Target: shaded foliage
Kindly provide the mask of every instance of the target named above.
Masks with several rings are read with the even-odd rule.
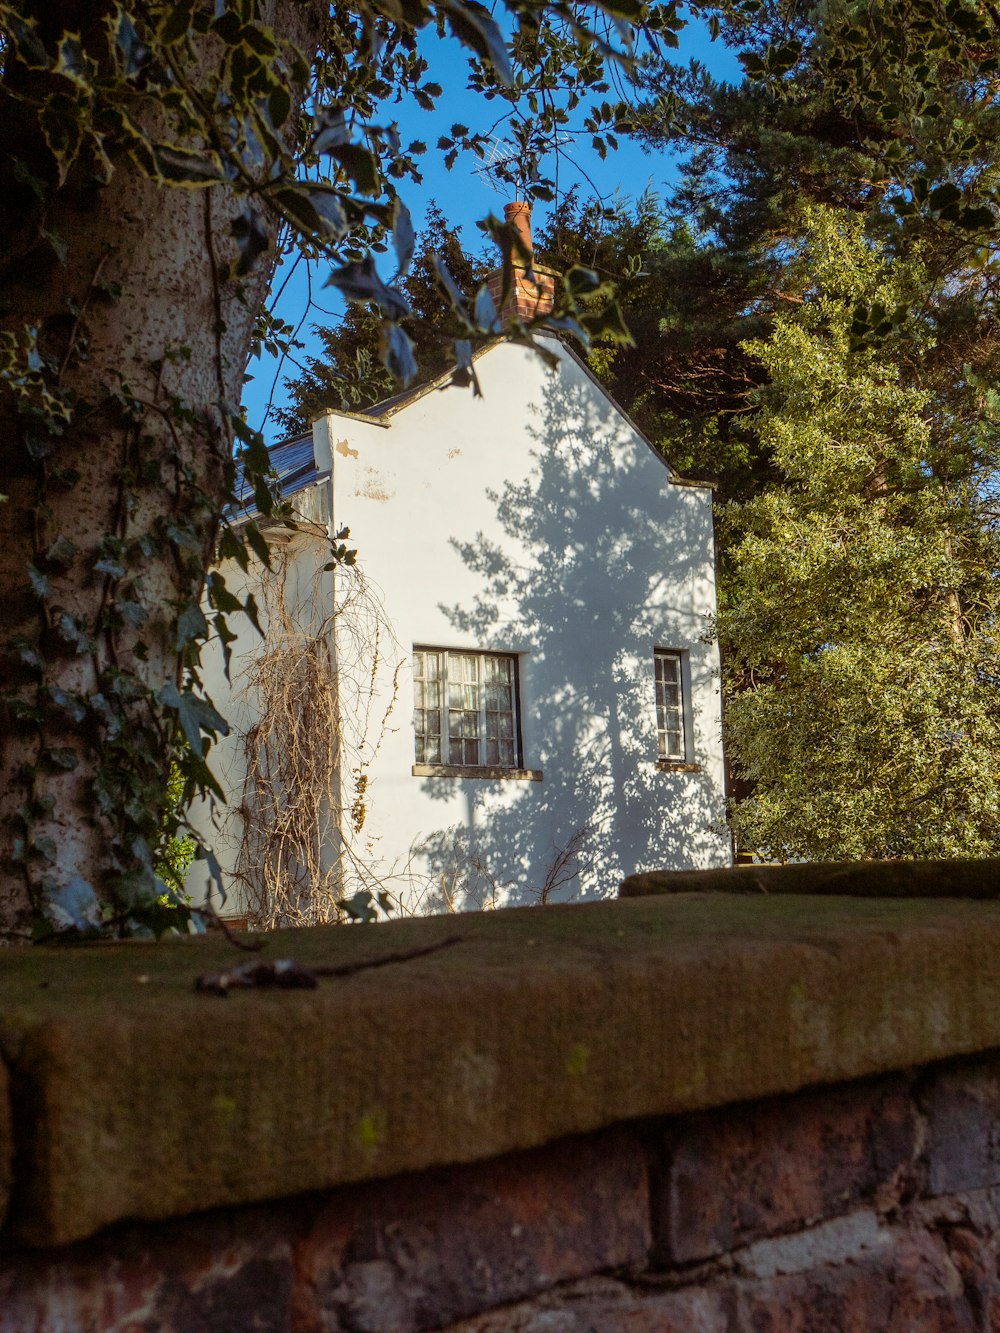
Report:
[[[290,405],[274,414],[278,423],[291,434],[307,430],[310,422],[328,410],[361,410],[393,394],[398,386],[379,353],[383,337],[381,316],[372,304],[350,304],[338,326],[315,328],[322,350],[318,355],[309,357],[299,375],[286,381]],[[433,379],[455,365],[454,341],[463,331],[452,309],[442,302],[437,266],[443,264],[466,301],[471,301],[492,266],[484,259],[468,255],[461,243],[461,229],[449,225],[440,208],[432,202],[417,241],[411,265],[398,284],[411,312],[401,322],[412,342],[416,377],[422,381]]]

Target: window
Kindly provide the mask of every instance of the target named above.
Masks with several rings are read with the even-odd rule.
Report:
[[[416,646],[413,653],[415,754],[417,766],[518,769],[521,761],[517,696],[518,679],[516,655],[450,651]]]
[[[680,652],[656,649],[654,653],[654,667],[658,756],[661,761],[681,764],[687,761],[687,752],[683,689],[682,656]]]

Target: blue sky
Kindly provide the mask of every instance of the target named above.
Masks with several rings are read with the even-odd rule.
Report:
[[[382,121],[396,120],[405,143],[418,138],[430,146],[420,162],[423,179],[419,186],[408,181],[400,188],[418,229],[422,227],[426,206],[434,199],[449,219],[463,229],[463,238],[471,250],[481,249],[483,241],[474,224],[491,212],[500,215],[507,196],[498,193],[478,170],[482,164],[473,155],[460,155],[451,172],[444,167],[444,154],[433,147],[456,121],[480,132],[489,132],[505,107],[497,100],[489,102],[466,86],[467,66],[463,51],[454,40],[431,38],[421,47],[430,65],[428,78],[441,84],[444,92],[435,111],[427,113],[411,102],[386,107]],[[585,134],[562,147],[558,162],[545,164],[563,194],[576,185],[584,199],[597,192],[609,203],[617,194],[634,199],[648,187],[663,194],[676,179],[676,165],[668,153],[647,154],[633,141],[622,137],[619,149],[602,161]],[[275,289],[282,289],[275,313],[299,329],[298,337],[306,346],[300,357],[318,353],[318,341],[312,331],[313,325],[334,326],[344,307],[332,289],[323,289],[325,274],[321,267],[309,277],[301,262],[292,273],[279,270]],[[267,414],[269,399],[279,406],[285,402],[284,378],[295,373],[295,367],[266,356],[251,362],[244,400],[251,426],[262,428],[269,444],[282,434]],[[681,48],[673,59],[699,58],[718,78],[739,79],[740,71],[736,56],[720,42],[711,42],[703,26],[691,23],[681,34]],[[549,206],[539,203],[535,208],[536,225],[544,220]],[[385,278],[392,277],[391,265],[386,264]],[[503,135],[502,123],[494,132]]]

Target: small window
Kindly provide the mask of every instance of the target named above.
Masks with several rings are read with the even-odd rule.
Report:
[[[517,657],[510,654],[459,652],[415,646],[413,655],[415,756],[417,765],[437,765],[470,768],[496,768],[517,769],[521,763],[517,690]]]
[[[661,761],[684,763],[687,759],[687,748],[685,726],[685,709],[683,691],[682,656],[680,652],[656,649],[654,653],[654,667],[658,756]]]

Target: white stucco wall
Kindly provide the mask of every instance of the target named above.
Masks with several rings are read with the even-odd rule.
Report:
[[[611,896],[622,876],[644,868],[728,865],[731,847],[723,825],[723,775],[717,647],[703,640],[715,608],[714,553],[710,490],[672,483],[670,472],[569,353],[552,341],[560,366],[553,374],[531,350],[501,343],[476,361],[483,398],[455,389],[430,391],[376,424],[332,413],[313,427],[317,465],[332,472],[332,524],[348,526],[369,588],[393,629],[380,643],[377,698],[368,702],[366,817],[350,850],[409,911],[535,901],[559,852],[574,842],[578,854],[554,900]],[[489,650],[519,654],[523,766],[543,771],[542,782],[413,775],[411,648],[415,643],[448,649]],[[683,650],[685,657],[691,772],[658,772],[653,677],[653,648]],[[346,662],[357,657],[346,622],[337,648]],[[384,728],[379,724],[396,688],[397,697]]]

